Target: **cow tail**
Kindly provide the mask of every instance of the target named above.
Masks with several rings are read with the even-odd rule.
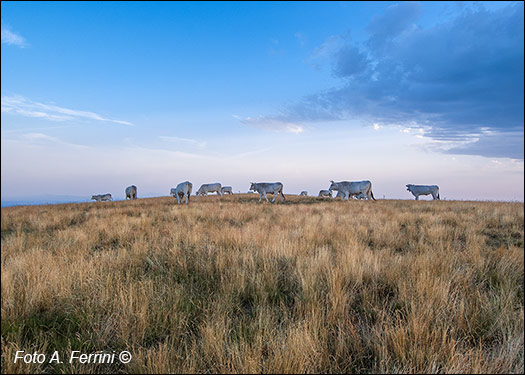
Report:
[[[370,188],[370,193],[372,198],[374,199],[372,200],[376,200],[371,189]]]
[[[439,191],[437,196],[438,200],[440,200],[440,196]]]
[[[282,190],[283,190],[281,187],[280,193],[283,198],[284,201],[285,199],[285,197]]]

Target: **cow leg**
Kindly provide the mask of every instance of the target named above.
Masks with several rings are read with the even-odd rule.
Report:
[[[270,202],[267,197],[266,192],[263,192],[263,194],[268,203],[270,203]]]
[[[416,195],[415,198],[415,200],[419,200],[419,195]]]
[[[343,201],[348,200],[349,200],[349,195],[350,195],[348,191],[344,193]]]
[[[263,195],[264,194],[260,193],[260,198],[258,202],[258,203],[262,203],[261,202]]]

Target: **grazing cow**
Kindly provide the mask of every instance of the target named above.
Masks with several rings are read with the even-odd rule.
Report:
[[[176,188],[171,188],[170,191],[170,195],[176,198],[177,200],[177,204],[181,203],[183,198],[185,198],[185,203],[188,204],[189,202],[192,189],[192,183],[188,181],[184,181],[186,182],[179,183]]]
[[[415,200],[419,200],[419,196],[422,195],[427,195],[431,194],[432,195],[434,200],[440,200],[439,189],[440,188],[436,185],[419,185],[407,184],[406,186],[408,191],[409,191],[415,196]]]
[[[257,191],[260,195],[259,204],[264,196],[268,203],[269,201],[266,194],[270,193],[274,194],[274,199],[273,197],[272,203],[274,203],[279,193],[285,201],[285,197],[282,191],[283,189],[283,184],[279,182],[271,183],[255,183],[251,182],[251,186],[249,190]]]
[[[227,193],[231,195],[233,194],[232,189],[232,187],[230,186],[223,186],[221,189],[222,196],[223,195]]]
[[[372,191],[371,186],[371,182],[367,180],[363,181],[356,181],[352,182],[346,181],[335,182],[331,180],[331,184],[329,190],[331,191],[335,190],[344,193],[343,200],[348,200],[349,196],[358,195],[362,193],[366,196],[367,199],[371,199],[375,200]]]
[[[202,184],[196,193],[196,195],[201,195],[205,196],[210,192],[217,192],[218,195],[222,196],[221,188],[221,184],[219,183],[213,183],[211,184]]]
[[[132,199],[137,199],[137,187],[134,185],[130,185],[132,186],[127,187],[125,191],[126,197],[126,201],[129,197],[130,201]]]
[[[97,201],[97,202],[102,201],[111,201],[112,199],[112,198],[111,194],[108,193],[106,194],[92,195],[92,198],[90,199]]]
[[[303,196],[307,196],[308,194],[308,192],[306,191],[300,191],[302,192],[298,195]]]
[[[332,197],[332,191],[328,190],[320,190],[318,196],[319,197]]]

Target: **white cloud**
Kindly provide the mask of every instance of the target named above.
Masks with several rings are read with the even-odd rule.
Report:
[[[6,26],[2,25],[1,28],[1,42],[2,44],[13,45],[23,48],[24,48],[28,45],[25,39],[21,36],[9,30],[10,29]]]
[[[110,122],[116,123],[129,126],[134,126],[130,122],[119,120],[106,118],[94,112],[75,110],[65,108],[54,105],[50,105],[32,101],[20,95],[16,95],[12,96],[1,96],[1,111],[6,113],[15,114],[27,117],[40,118],[53,121],[77,120],[82,119]]]
[[[6,139],[2,138],[2,141],[15,142],[15,143],[31,145],[48,145],[53,144],[54,146],[58,145],[62,146],[89,149],[90,147],[85,145],[77,144],[64,141],[56,137],[50,136],[42,133],[33,132],[29,133],[22,134],[16,139]]]
[[[249,117],[243,118],[234,115],[233,117],[239,120],[243,124],[257,127],[263,129],[276,131],[293,133],[298,134],[304,132],[304,127],[297,123],[286,121],[284,121],[274,117],[264,116],[259,116],[255,118]]]
[[[165,141],[182,144],[186,144],[192,146],[202,149],[206,147],[207,143],[204,141],[197,140],[193,139],[176,137],[172,136],[159,136],[159,138]]]

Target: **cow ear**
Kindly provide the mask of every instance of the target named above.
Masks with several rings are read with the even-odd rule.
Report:
[[[329,181],[332,183],[334,183],[334,181],[332,180]]]

